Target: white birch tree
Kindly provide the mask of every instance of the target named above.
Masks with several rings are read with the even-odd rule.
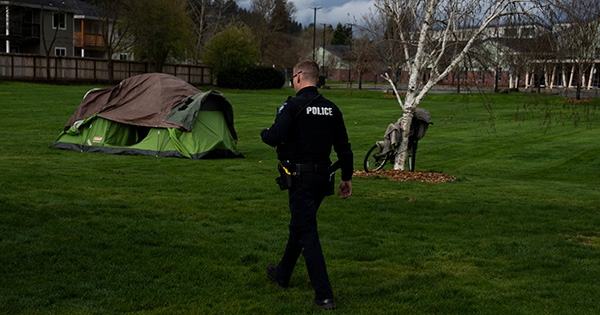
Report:
[[[490,25],[505,15],[524,14],[533,9],[536,1],[528,0],[375,0],[375,6],[379,14],[386,16],[392,21],[391,25],[395,27],[406,62],[405,67],[408,71],[408,84],[405,99],[401,98],[396,86],[387,74],[383,77],[392,85],[403,112],[401,120],[402,138],[394,166],[394,170],[403,170],[407,156],[408,141],[411,123],[415,110],[430,90],[434,86],[454,70],[472,48],[474,43],[482,38]],[[457,50],[452,48],[456,42],[462,42],[462,48]],[[423,81],[423,74],[430,72],[427,81]]]

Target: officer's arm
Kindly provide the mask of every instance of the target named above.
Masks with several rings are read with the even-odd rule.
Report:
[[[342,181],[350,181],[352,177],[353,169],[353,154],[350,143],[346,142],[345,144],[334,145],[334,150],[336,151],[342,174],[341,173],[341,177]]]
[[[334,151],[336,152],[342,173],[341,177],[342,181],[350,181],[352,177],[353,169],[353,153],[348,138],[347,131],[341,114],[340,112],[339,118],[336,122],[334,137]]]
[[[272,126],[266,129],[263,129],[260,134],[263,142],[273,147],[274,147],[282,143],[288,136],[290,129],[292,121],[291,111],[287,105],[285,109],[284,107],[278,114]]]

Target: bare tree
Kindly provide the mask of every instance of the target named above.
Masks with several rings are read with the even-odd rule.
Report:
[[[231,0],[188,0],[188,8],[194,24],[193,30],[196,37],[195,49],[196,55],[197,53],[196,59],[200,59],[202,49],[210,40],[213,36],[219,32],[229,23],[235,18],[237,7],[236,1]]]
[[[130,24],[128,19],[121,19],[126,8],[122,0],[94,0],[92,3],[95,9],[97,15],[100,19],[102,30],[102,39],[107,56],[108,78],[111,83],[114,81],[114,71],[113,54],[123,48],[124,43],[129,34]]]
[[[187,2],[184,0],[136,0],[127,2],[126,18],[130,24],[130,29],[133,40],[134,51],[136,59],[141,60],[145,60],[154,66],[154,71],[161,72],[163,66],[169,58],[174,59],[184,59],[193,46],[192,23],[190,16],[187,13]]]
[[[376,70],[378,64],[376,56],[374,52],[377,48],[374,41],[371,40],[366,34],[362,34],[353,38],[351,48],[347,57],[349,61],[351,69],[353,69],[358,75],[358,88],[362,90],[362,77],[364,73]]]
[[[60,4],[57,10],[47,10],[44,4],[46,1],[40,1],[40,22],[41,28],[40,32],[42,44],[46,59],[46,74],[47,80],[51,80],[51,73],[50,56],[58,37],[59,31],[67,29],[66,13],[64,10],[64,2]],[[52,18],[51,20],[52,26],[52,30],[48,32],[49,28],[46,27],[46,19],[49,14]]]
[[[297,61],[297,55],[289,52],[298,51],[292,47],[295,45],[295,40],[291,34],[293,25],[292,17],[295,13],[296,9],[293,3],[286,0],[253,0],[251,6],[251,11],[243,21],[252,29],[259,45],[261,64],[268,66],[276,66],[280,68],[291,68]]]
[[[595,62],[600,55],[600,22],[599,18],[600,12],[600,1],[594,0],[590,1],[584,0],[555,0],[555,19],[559,21],[563,20],[567,21],[569,26],[565,29],[559,32],[557,39],[558,51],[564,62],[571,63],[571,72],[569,78],[569,83],[565,86],[570,87],[574,82],[577,86],[576,98],[580,99],[582,87],[587,87],[591,84],[590,79],[593,74],[593,69]]]
[[[509,87],[517,88],[519,79],[525,79],[525,87],[537,87],[539,92],[542,87],[552,87],[556,70],[557,53],[556,48],[556,43],[551,20],[547,16],[552,6],[540,6],[536,11],[536,15],[526,16],[509,16],[503,21],[502,32],[497,31],[495,42],[496,47],[495,51],[498,58],[498,68],[502,65],[509,71]]]
[[[414,112],[430,89],[454,70],[464,58],[486,28],[494,21],[502,16],[526,12],[531,8],[525,4],[534,2],[529,0],[498,0],[494,1],[468,0],[445,1],[439,0],[375,0],[375,6],[380,13],[390,18],[397,27],[409,77],[406,96],[403,102],[395,86],[389,75],[384,77],[396,92],[397,99],[402,109],[403,113],[401,120],[402,136],[399,153],[396,157],[394,169],[403,170],[407,155],[408,142],[410,127]],[[449,47],[449,43],[457,38],[465,42],[464,47],[454,52]],[[426,71],[430,73],[425,81],[421,82]],[[468,32],[464,31],[464,27],[467,23],[471,26]],[[450,61],[442,67],[443,59]],[[411,26],[408,30],[402,26],[407,24]]]
[[[363,17],[362,23],[363,27],[361,31],[366,32],[373,43],[373,53],[375,53],[382,69],[393,69],[391,77],[393,83],[397,88],[401,79],[402,71],[407,62],[403,49],[403,43],[400,37],[400,33],[410,34],[412,25],[410,17],[403,17],[399,19],[400,24],[393,20],[392,16],[384,14],[381,12],[376,13],[372,12],[367,12]],[[408,48],[410,54],[414,53],[412,46]]]

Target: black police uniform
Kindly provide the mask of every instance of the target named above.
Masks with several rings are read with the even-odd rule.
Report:
[[[324,197],[330,194],[329,171],[331,148],[333,147],[337,155],[341,170],[341,179],[347,181],[351,179],[353,170],[353,156],[341,112],[334,103],[319,95],[317,87],[306,87],[297,92],[296,98],[289,98],[280,109],[273,125],[268,129],[261,130],[261,139],[267,144],[278,148],[278,159],[289,160],[293,171],[297,172],[292,185],[289,189],[289,205],[291,213],[291,220],[289,226],[289,236],[285,252],[275,271],[275,277],[287,286],[299,255],[304,256],[312,286],[315,290],[315,299],[321,300],[333,298],[333,294],[326,270],[325,262],[319,240],[317,229],[316,213]]]

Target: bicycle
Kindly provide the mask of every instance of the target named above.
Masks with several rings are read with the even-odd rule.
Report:
[[[400,120],[394,124],[390,124],[384,136],[384,141],[379,141],[368,150],[363,162],[364,169],[367,173],[381,170],[390,160],[392,165],[395,163],[395,158],[399,153],[400,143],[402,139],[402,131],[400,127]],[[429,125],[433,124],[430,120],[430,116],[428,110],[417,108],[412,120],[407,151],[407,157],[408,167],[411,172],[415,170],[415,164],[418,141],[424,137]]]

